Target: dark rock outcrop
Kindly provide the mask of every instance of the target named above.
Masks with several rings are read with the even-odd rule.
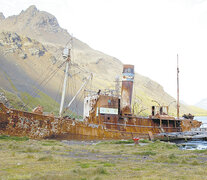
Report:
[[[29,56],[28,55],[39,57],[44,55],[47,51],[47,50],[43,45],[38,42],[27,37],[20,37],[17,33],[9,32],[4,32],[0,33],[0,48],[3,48],[4,54],[9,54],[16,53],[18,54],[20,58],[25,59]]]

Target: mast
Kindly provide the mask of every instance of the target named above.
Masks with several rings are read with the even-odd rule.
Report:
[[[63,86],[61,101],[60,105],[59,116],[61,117],[63,112],[63,108],[65,99],[66,87],[68,79],[69,61],[70,63],[70,50],[69,48],[65,48],[63,52],[63,58],[67,58],[66,63],[65,74]]]
[[[177,55],[177,119],[179,119],[179,106],[180,108],[179,101],[179,64],[178,53]]]

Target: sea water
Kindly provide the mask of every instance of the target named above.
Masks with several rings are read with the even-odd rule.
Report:
[[[188,150],[202,150],[207,149],[207,141],[202,140],[198,139],[194,139],[186,142],[184,141],[180,141],[176,143],[179,144],[181,149]],[[195,117],[194,119],[202,122],[201,128],[207,128],[207,116],[197,116],[199,117]]]
[[[179,145],[180,149],[185,150],[203,150],[207,149],[207,141],[196,139],[192,140],[190,140],[186,142],[184,141],[180,141],[176,143]]]

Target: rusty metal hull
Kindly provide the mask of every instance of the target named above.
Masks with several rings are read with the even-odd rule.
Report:
[[[179,132],[184,130],[186,131],[200,126],[200,122],[199,124],[198,121],[194,121],[186,120],[188,121],[169,119],[159,119],[135,117],[131,116],[121,117],[115,116],[109,120],[108,118],[101,118],[98,120],[79,121],[71,119],[58,118],[50,116],[48,116],[32,113],[16,110],[6,108],[1,102],[0,104],[0,134],[8,135],[21,136],[27,136],[34,139],[50,138],[73,139],[132,139],[133,137],[148,138],[149,136],[149,131],[153,134],[157,134],[161,132]]]

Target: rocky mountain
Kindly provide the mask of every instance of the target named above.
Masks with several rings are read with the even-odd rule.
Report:
[[[30,6],[29,8],[17,15],[6,18],[0,12],[0,87],[1,87],[17,95],[27,104],[27,101],[32,108],[38,103],[48,107],[48,111],[52,111],[54,103],[57,106],[60,99],[60,84],[63,78],[64,69],[61,65],[63,61],[61,54],[62,50],[71,38],[70,34],[59,26],[57,19],[52,15],[44,11],[40,11],[34,6]],[[114,88],[114,80],[117,75],[121,76],[123,64],[117,59],[91,48],[86,44],[75,38],[73,38],[72,45],[72,59],[71,74],[78,74],[75,69],[78,67],[85,69],[85,73],[89,72],[93,72],[93,80],[88,88],[98,91],[98,89],[105,89]],[[162,86],[148,78],[137,73],[135,74],[134,93],[133,101],[138,100],[142,107],[138,108],[145,108],[144,114],[149,114],[152,103],[152,99],[158,101],[160,104],[167,105],[176,100],[165,92]],[[186,113],[205,113],[206,111],[183,105],[181,108],[181,112]],[[73,90],[78,88],[84,77],[78,78],[70,81],[70,86]],[[80,98],[72,108],[77,109],[81,110],[81,103],[82,99]],[[175,106],[172,103],[170,112],[175,113]],[[73,95],[75,91],[70,91],[69,94]],[[50,73],[56,72],[55,76]],[[79,73],[79,75],[84,75],[84,73]],[[53,81],[47,81],[47,79],[51,79]]]
[[[22,11],[19,15],[15,16],[12,16],[2,20],[0,29],[5,31],[6,30],[14,31],[20,34],[21,35],[25,35],[35,39],[49,42],[56,43],[65,44],[69,38],[69,35],[66,30],[63,30],[59,25],[56,18],[52,15],[48,13],[42,11],[36,10],[38,9],[34,6],[30,6],[26,11]],[[52,36],[55,35],[54,37]]]
[[[52,15],[46,12],[42,11],[39,11],[34,5],[23,11],[18,15],[11,16],[5,19],[3,14],[1,12],[0,17],[1,24],[0,29],[0,31],[10,31],[18,33],[20,35],[27,36],[42,42],[51,43],[57,45],[65,46],[71,37],[67,30],[61,28],[58,23],[57,19]],[[89,47],[85,44],[76,39],[74,39],[74,43],[73,45],[77,48],[86,48]]]
[[[199,107],[203,109],[206,109],[207,111],[207,97],[206,99],[202,99],[202,100],[195,104],[195,106]]]

